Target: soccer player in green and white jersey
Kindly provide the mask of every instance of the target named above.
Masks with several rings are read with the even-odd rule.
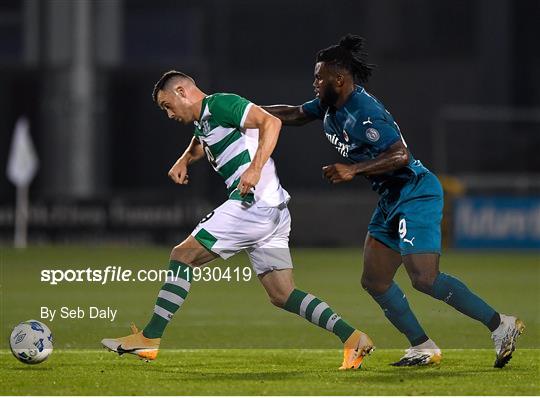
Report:
[[[270,156],[276,145],[281,127],[280,120],[239,95],[219,93],[208,96],[198,88],[192,78],[178,71],[169,71],[163,75],[154,88],[153,99],[167,113],[168,117],[184,124],[195,123],[195,133],[189,146],[168,172],[170,177],[177,184],[188,184],[188,166],[206,155],[212,167],[224,178],[229,199],[204,218],[189,236],[171,251],[169,267],[175,275],[168,277],[159,293],[152,318],[141,332],[132,326],[133,334],[119,338],[101,340],[105,347],[120,354],[129,353],[150,361],[156,358],[163,333],[168,323],[187,297],[191,284],[191,269],[207,263],[219,257],[226,259],[243,250],[247,252],[252,265],[272,304],[299,315],[338,336],[344,345],[344,357],[341,369],[359,369],[364,357],[373,350],[373,342],[366,334],[352,327],[329,307],[325,302],[312,295],[295,288],[292,272],[292,262],[288,245],[291,220],[287,206],[290,197],[280,184],[274,163]]]

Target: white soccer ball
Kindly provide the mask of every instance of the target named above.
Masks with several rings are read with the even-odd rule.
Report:
[[[44,323],[34,320],[28,320],[17,325],[13,330],[10,337],[10,347],[13,354],[19,361],[28,364],[37,364],[46,360],[53,350],[53,339],[51,331]]]

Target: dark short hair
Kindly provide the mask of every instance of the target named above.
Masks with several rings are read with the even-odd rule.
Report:
[[[357,35],[349,34],[341,38],[339,44],[330,46],[317,52],[316,62],[324,62],[344,69],[350,72],[355,82],[366,83],[371,75],[375,65],[367,63],[368,53],[364,50],[365,39]]]
[[[154,87],[152,94],[152,98],[155,103],[157,103],[157,97],[159,91],[164,89],[166,86],[172,79],[177,78],[187,79],[194,83],[195,83],[194,79],[188,75],[182,72],[174,70],[171,70],[164,73],[157,82]]]

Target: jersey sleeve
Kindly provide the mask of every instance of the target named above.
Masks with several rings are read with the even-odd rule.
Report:
[[[401,140],[401,134],[396,124],[382,119],[369,120],[368,118],[368,123],[358,120],[353,129],[353,134],[355,139],[373,147],[380,153],[385,151],[393,144],[399,140]]]
[[[235,94],[216,94],[208,104],[210,112],[217,122],[223,126],[243,128],[248,112],[253,104],[248,100]]]
[[[323,106],[318,98],[313,99],[313,100],[306,102],[302,105],[302,110],[307,114],[312,117],[319,119],[323,119],[326,112],[326,107]]]

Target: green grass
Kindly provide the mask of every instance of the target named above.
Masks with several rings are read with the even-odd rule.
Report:
[[[174,350],[162,352],[158,361],[146,363],[129,356],[120,357],[111,353],[91,351],[69,351],[55,352],[47,362],[37,366],[28,366],[15,362],[6,351],[0,354],[3,363],[1,393],[12,395],[26,394],[93,395],[338,395],[531,395],[540,394],[539,377],[540,350],[529,349],[518,352],[508,367],[502,370],[491,368],[494,356],[492,350],[447,350],[442,365],[419,368],[395,368],[387,365],[402,354],[397,350],[377,350],[361,370],[343,372],[336,369],[342,352],[336,350],[260,349],[214,349],[208,350]]]
[[[444,359],[440,366],[420,369],[396,369],[386,365],[399,357],[408,342],[388,322],[377,305],[359,286],[362,263],[360,250],[330,249],[303,249],[293,251],[297,286],[324,299],[344,318],[373,337],[378,348],[362,372],[338,372],[340,342],[331,334],[269,304],[265,293],[255,277],[249,282],[194,282],[187,301],[166,330],[159,361],[149,364],[99,351],[101,338],[128,334],[130,320],[143,327],[150,315],[161,282],[93,283],[66,283],[55,286],[40,282],[40,271],[46,268],[103,268],[109,264],[133,269],[146,268],[166,268],[169,248],[117,248],[35,247],[23,251],[0,248],[0,354],[0,394],[304,394],[390,394],[539,394],[540,324],[540,257],[538,253],[482,252],[450,252],[441,258],[441,269],[458,277],[499,311],[519,315],[527,325],[514,358],[503,371],[492,368],[494,354],[489,334],[484,326],[465,317],[446,305],[412,289],[404,270],[399,271],[396,279],[407,295],[412,307],[428,334],[443,349]],[[115,322],[98,319],[57,319],[47,323],[54,332],[56,350],[48,362],[32,367],[20,364],[6,351],[9,333],[16,323],[31,318],[39,319],[41,306],[62,307],[111,306],[119,311]],[[237,256],[227,262],[216,261],[216,267],[250,266],[246,256]]]

